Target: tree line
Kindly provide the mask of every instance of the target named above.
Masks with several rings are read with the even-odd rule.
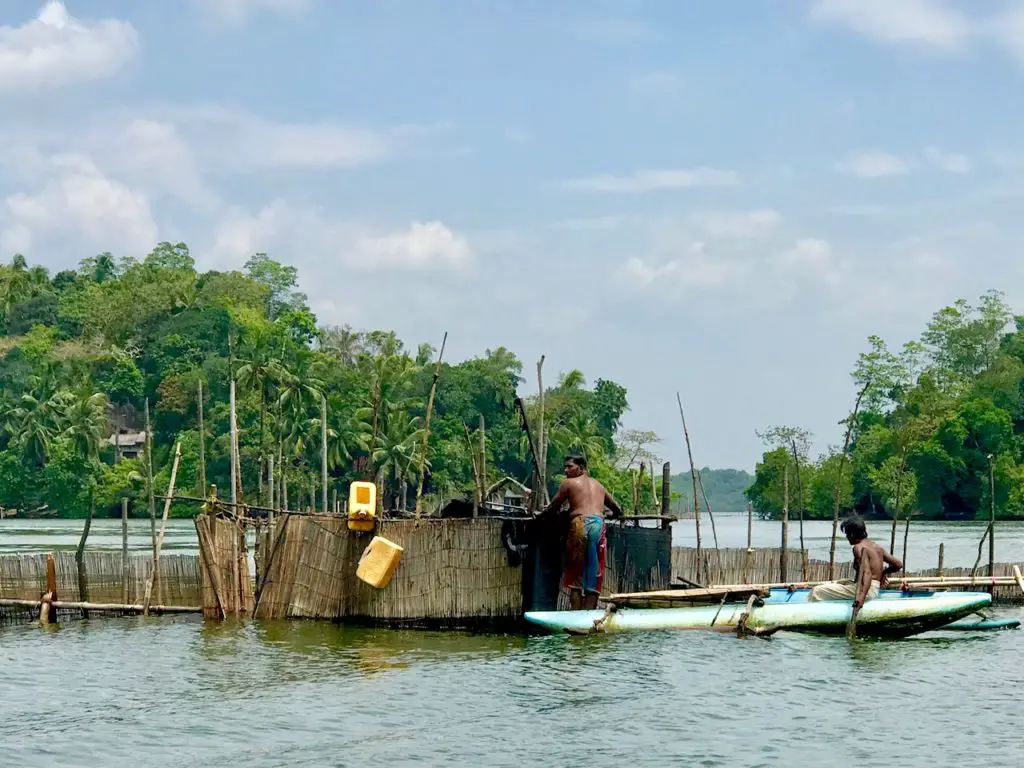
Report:
[[[329,486],[343,493],[352,479],[376,480],[387,508],[408,510],[414,499],[421,461],[425,468],[424,487],[429,502],[472,493],[507,476],[528,484],[534,470],[529,441],[514,403],[525,381],[522,362],[503,346],[459,363],[444,363],[437,385],[426,455],[422,451],[427,403],[438,350],[427,341],[409,348],[391,331],[320,325],[299,288],[297,269],[257,252],[240,270],[199,272],[186,244],[163,242],[141,260],[100,254],[54,274],[18,255],[0,268],[0,505],[24,515],[86,516],[94,504],[98,515],[112,514],[126,497],[135,516],[145,515],[147,455],[126,453],[122,444],[151,422],[154,486],[158,495],[168,488],[173,445],[181,443],[177,492],[205,494],[213,484],[227,497],[230,471],[229,387],[234,379],[243,500],[254,505],[269,500],[268,469],[274,462],[276,499],[294,509],[314,505],[321,481],[321,403],[326,401]],[[590,387],[582,372],[573,369],[544,388],[544,451],[549,492],[554,492],[564,454],[585,454],[594,473],[632,513],[653,511],[660,492],[656,433],[622,428],[628,402],[625,387],[599,378]],[[526,419],[538,439],[540,397],[524,397]],[[194,506],[178,503],[173,514],[194,514]],[[479,459],[481,417],[484,428],[484,462]]]
[[[832,518],[835,506],[871,517],[939,519],[988,518],[992,503],[999,518],[1024,518],[1024,316],[1014,316],[1000,291],[988,291],[973,305],[962,299],[935,312],[919,339],[911,340],[894,353],[880,337],[870,336],[868,350],[860,355],[852,374],[857,396],[856,407],[842,424],[846,446],[836,446],[813,458],[808,454],[814,436],[799,426],[773,426],[760,434],[768,447],[756,467],[755,480],[745,493],[761,517],[779,518],[787,486],[790,513],[816,519]]]

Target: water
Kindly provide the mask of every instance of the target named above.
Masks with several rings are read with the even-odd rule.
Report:
[[[770,639],[744,639],[702,632],[664,632],[581,638],[365,630],[318,622],[203,622],[199,617],[136,618],[71,621],[57,628],[0,625],[0,766],[362,766],[366,765],[515,766],[847,766],[856,762],[908,766],[1024,766],[1024,712],[1017,703],[1024,680],[1022,631],[976,634],[933,633],[899,642],[874,642],[780,634]],[[0,552],[75,546],[80,523],[7,521],[0,524]],[[976,552],[978,527],[941,525],[922,533],[922,556],[944,539],[948,551]],[[745,519],[718,521],[721,544],[746,545]],[[120,522],[103,520],[95,544],[120,547]],[[188,552],[195,534],[189,522],[175,522],[172,548]],[[148,548],[148,522],[133,523],[132,548]],[[773,539],[779,526],[763,523],[756,530]],[[1014,608],[997,615],[1019,616]]]

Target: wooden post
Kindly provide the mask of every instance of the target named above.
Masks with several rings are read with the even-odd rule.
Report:
[[[697,568],[696,579],[701,584],[702,572],[702,567],[701,544],[700,513],[700,508],[698,494],[697,475],[693,460],[691,446],[680,395],[677,391],[677,401],[683,426],[692,478],[696,540],[696,564]]]
[[[996,515],[995,514],[995,495],[994,472],[993,456],[988,454],[990,489],[990,523],[989,546],[989,567],[988,576],[994,576],[995,554],[995,543],[994,539]]]
[[[938,563],[937,574],[938,578],[943,578],[944,574],[944,543],[940,543],[938,551]]]
[[[748,501],[747,506],[747,547],[748,551],[752,550],[752,518],[753,516],[752,503]]]
[[[671,467],[670,462],[664,462],[662,469],[661,508],[661,512],[662,516],[669,516],[671,511]]]
[[[230,450],[230,496],[233,511],[237,514],[237,474],[239,467],[237,460],[236,445],[237,430],[236,419],[236,398],[235,383],[233,378],[230,383],[229,392],[229,428]]]
[[[47,571],[47,586],[46,591],[41,600],[39,621],[41,625],[47,625],[56,622],[56,610],[53,604],[58,598],[56,588],[56,574],[55,561],[53,553],[47,553],[46,567]]]
[[[205,498],[207,495],[208,489],[206,483],[205,446],[204,412],[203,397],[203,386],[201,378],[198,383],[198,396],[197,400],[198,410],[199,454],[199,461],[198,470],[200,491],[199,496]]]
[[[485,420],[482,412],[479,416],[479,447],[480,489],[481,503],[485,502],[484,495],[487,485],[487,479],[486,472],[487,466]]]
[[[79,595],[79,600],[83,602],[88,602],[88,588],[87,577],[84,564],[84,554],[86,543],[91,527],[92,520],[95,513],[95,499],[94,494],[91,494],[89,512],[84,524],[82,532],[75,556],[77,571]],[[83,617],[88,619],[88,612],[83,610]]]
[[[332,491],[332,511],[335,515],[339,514],[338,501],[338,492],[336,486]]]
[[[443,356],[447,338],[447,331],[445,331],[434,374],[428,399],[423,436],[421,442],[421,450],[417,491],[415,506],[415,517],[420,519],[422,508],[422,498],[423,492],[430,424],[436,391],[437,383],[441,374]]]
[[[151,540],[154,557],[157,550],[156,535],[155,496],[152,459],[152,432],[150,418],[149,401],[148,396],[145,400],[145,448],[146,470],[147,505],[151,526]],[[157,574],[157,582],[158,596],[160,587]],[[85,601],[84,596],[81,600]]]
[[[781,530],[780,573],[780,581],[785,583],[788,579],[788,535],[789,513],[789,464],[784,465],[783,488],[783,500]]]
[[[174,459],[171,472],[168,491],[165,501],[160,531],[153,554],[151,571],[146,581],[143,608],[143,615],[148,617],[154,581],[158,576],[160,552],[165,533],[167,521],[175,490],[176,476],[180,458],[180,441],[176,446]]]
[[[130,567],[128,553],[128,507],[129,501],[126,496],[121,499],[122,544],[122,591],[123,603],[127,604],[130,598],[129,589]]]
[[[547,487],[547,442],[545,418],[545,393],[543,383],[542,370],[546,355],[541,355],[537,365],[538,395],[538,441],[537,448],[538,470],[538,478],[540,487],[537,492],[537,499],[538,509],[542,508],[549,503]]]
[[[327,459],[328,455],[327,428],[327,403],[325,395],[321,395],[320,423],[321,439],[321,474],[322,496],[322,511],[324,515],[328,514],[328,463]]]
[[[273,520],[275,505],[278,500],[275,493],[274,470],[274,456],[268,457],[268,483],[270,490],[270,499],[268,515],[268,527],[272,529],[274,520]]]
[[[239,472],[236,411],[236,395],[235,382],[233,377],[230,382],[229,393],[229,421],[231,452],[231,487],[230,496],[232,504],[231,510],[234,523],[232,527],[232,555],[231,574],[232,584],[230,592],[232,611],[238,612],[238,599],[240,595],[238,564],[238,532],[239,510],[237,505],[238,501],[238,476]],[[216,517],[210,519],[212,528],[216,531]]]
[[[832,531],[830,547],[829,574],[829,580],[834,580],[836,541],[839,523],[839,514],[842,483],[842,476],[853,428],[861,402],[872,381],[868,380],[864,385],[857,397],[853,411],[849,418],[843,449],[840,458],[834,497],[834,510]]]

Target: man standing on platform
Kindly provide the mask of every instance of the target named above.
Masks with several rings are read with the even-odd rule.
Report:
[[[587,460],[581,456],[569,456],[564,459],[565,478],[551,502],[545,509],[537,513],[536,517],[558,511],[567,500],[569,504],[569,526],[562,583],[570,592],[571,610],[595,609],[603,583],[606,547],[606,531],[604,517],[605,505],[612,511],[612,517],[622,517],[622,510],[602,484],[587,474]]]

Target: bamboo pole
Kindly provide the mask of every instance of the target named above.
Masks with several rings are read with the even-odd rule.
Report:
[[[686,442],[692,481],[695,519],[696,545],[696,566],[697,570],[696,577],[699,583],[702,577],[701,572],[702,561],[701,552],[700,509],[698,496],[697,477],[684,412],[679,393],[677,391],[677,401],[682,422]]]
[[[939,578],[942,578],[944,574],[944,543],[940,543],[938,551],[938,563],[937,574]]]
[[[122,546],[122,594],[124,603],[128,603],[129,597],[129,587],[130,569],[128,553],[128,499],[126,495],[121,500]]]
[[[214,566],[212,560],[214,550],[208,528],[214,519],[212,513],[207,515],[193,518],[199,544],[200,558],[208,576],[213,590],[216,603],[222,619],[226,618],[226,608],[221,584],[217,570]]]
[[[268,483],[270,490],[270,499],[268,515],[268,528],[272,529],[274,521],[275,495],[274,470],[274,457],[271,455],[268,460],[268,473],[269,471]]]
[[[1012,569],[1013,571],[1015,582],[1023,594],[1024,592],[1024,577],[1019,566],[1015,564]]]
[[[795,438],[791,437],[791,452],[793,456],[796,471],[798,512],[800,549],[805,551],[804,527],[805,507],[802,484],[800,460]],[[801,577],[806,578],[806,572],[804,572]]]
[[[198,468],[200,491],[199,495],[205,497],[208,491],[206,480],[205,445],[204,413],[203,396],[203,386],[201,378],[198,382],[198,396],[197,400],[198,410],[199,454],[199,464]]]
[[[171,472],[167,497],[165,501],[159,534],[153,553],[152,568],[146,581],[143,605],[143,615],[148,616],[154,581],[158,577],[159,565],[159,557],[166,530],[166,526],[175,489],[176,477],[180,459],[180,441],[176,445],[174,460]]]
[[[149,400],[147,396],[145,400],[145,434],[146,474],[147,496],[147,505],[151,526],[151,535],[152,549],[155,556],[157,549],[157,544],[155,504],[155,495],[152,456],[152,431],[150,418]],[[161,587],[157,573],[155,583],[157,587],[158,602],[163,602],[159,598]]]
[[[426,466],[427,453],[430,425],[437,385],[442,369],[442,361],[447,339],[447,331],[445,331],[440,351],[438,357],[428,399],[423,436],[421,442],[421,452],[419,466],[419,474],[415,507],[415,517],[420,519],[422,510],[422,499]]]
[[[481,478],[477,458],[475,454],[472,438],[467,425],[463,424],[469,454],[471,471],[474,483],[474,492],[472,512],[472,518],[478,518],[479,508],[483,500],[483,482]]]
[[[321,451],[321,474],[322,496],[322,509],[324,515],[328,514],[328,468],[327,413],[327,403],[325,395],[321,394],[320,413]]]
[[[56,623],[56,608],[54,604],[58,597],[56,589],[56,570],[55,559],[53,553],[47,553],[46,560],[46,573],[47,585],[46,592],[40,602],[40,616],[39,620],[41,625]]]
[[[752,503],[748,501],[747,506],[747,547],[748,551],[753,551],[752,542],[752,526],[753,512]]]
[[[660,512],[662,516],[670,516],[671,494],[671,466],[669,461],[663,462],[662,473],[661,504]]]
[[[906,445],[901,450],[901,460],[897,477],[896,497],[892,523],[891,536],[890,553],[895,553],[897,529],[901,511],[901,505],[902,483],[906,462]]]
[[[549,503],[547,487],[547,439],[545,419],[545,392],[543,384],[542,370],[546,355],[542,355],[537,363],[538,399],[538,479],[540,487],[538,490],[537,501],[540,506],[538,508],[542,507]]]
[[[85,521],[75,556],[77,571],[79,594],[80,599],[84,601],[88,601],[88,586],[84,560],[84,555],[86,543],[91,527],[92,522],[95,512],[95,496],[93,491],[90,495],[90,506],[88,516]],[[88,618],[88,613],[84,612],[84,618]]]
[[[10,598],[0,598],[0,607],[20,607],[33,608],[47,605],[52,609],[76,609],[86,611],[101,611],[135,613],[142,613],[143,605],[132,604],[95,603],[82,601],[38,600]],[[201,606],[161,606],[150,607],[150,613],[200,613],[202,610]]]
[[[240,593],[240,577],[238,565],[238,522],[239,518],[238,505],[238,475],[239,471],[236,412],[236,395],[235,382],[233,377],[230,382],[229,399],[229,416],[231,451],[231,497],[234,525],[232,533],[232,561],[231,576],[232,580],[231,599],[231,604],[235,612],[237,612]]]
[[[479,416],[479,447],[480,451],[479,455],[481,502],[487,501],[483,496],[487,481],[486,468],[487,470],[485,419],[482,412]],[[474,518],[478,512],[474,509]]]
[[[788,578],[788,535],[789,513],[789,466],[788,461],[784,467],[783,484],[783,500],[781,530],[780,569],[780,581],[786,582]]]
[[[995,542],[994,538],[996,517],[995,514],[995,494],[994,471],[993,456],[988,454],[990,489],[990,513],[989,558],[989,575],[994,575],[995,553]]]
[[[840,455],[834,498],[834,510],[832,531],[830,547],[829,570],[829,579],[834,579],[836,542],[839,520],[839,514],[842,483],[842,477],[853,429],[861,402],[871,383],[870,379],[864,384],[857,397],[853,411],[848,420],[848,425],[844,441],[843,451]]]

